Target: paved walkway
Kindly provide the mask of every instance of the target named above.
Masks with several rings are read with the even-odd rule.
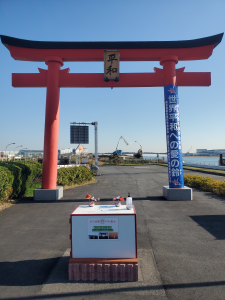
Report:
[[[194,200],[185,202],[179,201],[167,201],[162,198],[162,186],[168,184],[167,168],[159,166],[119,166],[117,167],[101,167],[101,176],[96,177],[97,183],[64,191],[64,197],[57,202],[41,203],[35,203],[30,200],[24,201],[0,212],[0,299],[26,299],[101,299],[169,299],[173,300],[200,299],[225,299],[225,198],[219,197],[212,194],[194,190]],[[134,283],[83,283],[68,282],[67,272],[70,248],[69,233],[69,215],[78,205],[86,203],[84,199],[87,193],[101,198],[101,204],[112,204],[111,198],[118,195],[126,196],[130,191],[137,213],[139,273],[139,281]],[[214,178],[224,180],[221,176],[209,175]],[[189,174],[197,172],[184,171]],[[206,175],[199,173],[202,177]]]

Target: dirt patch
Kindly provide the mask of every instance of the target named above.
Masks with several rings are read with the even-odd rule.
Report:
[[[0,211],[4,211],[3,210],[10,207],[16,203],[16,201],[14,200],[8,200],[6,201],[0,201]]]
[[[66,189],[64,190],[68,189],[81,186],[90,184],[98,182],[94,179],[93,180],[86,182],[83,183],[78,185],[79,184],[76,184],[68,186],[64,186],[63,189]]]

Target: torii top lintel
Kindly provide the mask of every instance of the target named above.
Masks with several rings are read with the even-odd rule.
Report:
[[[55,56],[62,58],[63,61],[104,61],[104,50],[120,50],[120,61],[160,61],[161,58],[169,55],[173,55],[177,56],[179,61],[208,59],[212,54],[214,48],[222,41],[223,33],[212,36],[193,40],[173,41],[143,41],[131,42],[127,41],[123,42],[70,42],[30,41],[1,35],[1,41],[9,50],[12,57],[17,60],[28,61],[45,61],[46,57]]]

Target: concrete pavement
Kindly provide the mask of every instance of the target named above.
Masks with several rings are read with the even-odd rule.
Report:
[[[168,184],[167,168],[159,166],[116,166],[114,167],[100,167],[101,175],[97,177],[97,183],[66,190],[62,199],[56,202],[41,203],[30,200],[24,200],[0,213],[0,299],[126,299],[211,299],[225,299],[225,198],[193,189],[194,201],[167,201],[162,198],[162,186]],[[67,270],[70,247],[68,222],[70,214],[78,205],[86,203],[84,199],[87,193],[101,199],[101,204],[112,204],[112,197],[119,195],[126,196],[130,191],[137,213],[139,273],[139,282],[95,283],[83,282],[77,283],[68,281]],[[213,178],[223,180],[222,176],[209,175]],[[196,174],[196,172],[185,171],[185,173]],[[202,176],[207,176],[207,174],[198,173]]]

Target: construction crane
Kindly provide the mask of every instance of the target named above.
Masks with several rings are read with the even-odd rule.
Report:
[[[186,155],[189,154],[192,148],[192,145],[188,151],[187,151]]]
[[[135,142],[136,143],[140,146],[140,148],[137,153],[134,154],[134,156],[138,158],[141,157],[142,157],[142,147],[137,141],[133,141],[129,143],[127,142],[123,136],[120,136],[116,149],[113,153],[114,156],[118,156],[122,154],[122,150],[118,150],[118,146],[119,146],[121,140],[123,139],[125,143],[127,146]]]

